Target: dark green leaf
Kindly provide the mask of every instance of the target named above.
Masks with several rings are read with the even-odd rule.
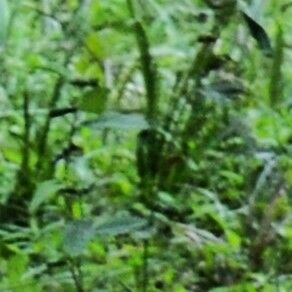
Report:
[[[89,91],[83,96],[82,100],[79,105],[79,109],[83,111],[100,114],[101,113],[105,110],[107,98],[107,90],[104,88],[94,88]]]
[[[246,13],[242,11],[241,10],[244,19],[249,29],[252,36],[257,42],[259,47],[263,52],[265,55],[270,56],[272,55],[273,51],[271,44],[271,42],[268,35],[262,26],[255,20]]]

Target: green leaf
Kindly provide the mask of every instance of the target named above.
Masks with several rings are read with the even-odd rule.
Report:
[[[220,80],[210,84],[211,88],[212,89],[224,95],[228,96],[232,96],[241,94],[245,93],[245,89],[243,85],[239,82],[233,82],[225,80]]]
[[[8,27],[10,14],[9,8],[7,0],[0,0],[0,45],[2,45],[4,44],[6,40]]]
[[[95,33],[90,33],[85,39],[86,44],[91,53],[98,58],[105,57],[106,55],[106,53],[103,41],[101,40],[100,36]]]
[[[141,219],[136,217],[128,216],[123,216],[119,215],[119,216],[110,219],[98,224],[95,223],[91,220],[77,220],[69,222],[66,226],[64,232],[64,238],[63,243],[64,251],[71,256],[77,256],[83,253],[89,243],[94,237],[99,236],[113,236],[130,232],[135,231],[140,228],[146,225],[146,220]]]
[[[72,169],[74,172],[75,177],[76,175],[76,179],[86,185],[93,183],[96,178],[93,174],[89,161],[87,157],[79,157],[75,159],[74,160],[72,164]]]
[[[213,288],[208,292],[255,292],[256,290],[252,283],[246,283],[244,282],[237,285],[234,285],[227,287],[228,286],[224,287]]]
[[[100,88],[96,89],[96,88],[89,91],[83,96],[82,100],[79,105],[79,109],[83,111],[99,114],[103,112],[104,111],[106,107],[106,103],[107,99],[106,100],[107,94],[107,90],[104,88]]]
[[[177,203],[173,197],[172,196],[172,195],[166,192],[162,191],[160,191],[159,193],[158,191],[158,196],[160,203],[161,204],[166,206],[175,208],[177,204]]]
[[[27,268],[28,261],[28,257],[24,254],[17,254],[10,258],[8,262],[8,277],[10,284],[12,284],[19,283],[21,279]]]
[[[110,219],[105,222],[100,224],[96,227],[96,231],[98,235],[109,236],[113,236],[121,234],[123,234],[134,231],[145,226],[147,222],[143,219],[135,217],[129,216],[122,216],[120,215],[115,218]]]
[[[59,189],[60,191],[61,186],[59,183],[54,180],[50,180],[42,182],[38,185],[36,190],[30,203],[29,209],[31,213],[35,213],[40,206],[40,205],[46,202],[54,196]]]
[[[264,29],[259,23],[246,13],[242,11],[241,12],[246,23],[252,36],[257,42],[259,47],[263,52],[266,56],[271,56],[273,52],[270,39],[268,35]]]
[[[108,112],[99,117],[99,118],[92,121],[86,122],[86,125],[93,127],[91,128],[100,129],[108,128],[117,129],[129,130],[134,129],[141,130],[149,128],[149,125],[144,116],[145,115],[135,113],[131,114],[124,114],[116,112]]]
[[[81,254],[85,249],[90,241],[95,235],[96,234],[94,226],[92,220],[76,220],[71,222],[70,222],[66,225],[64,233],[64,240],[63,244],[64,250],[67,253],[71,256],[77,256]]]

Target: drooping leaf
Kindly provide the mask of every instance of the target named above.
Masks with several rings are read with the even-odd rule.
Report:
[[[271,56],[273,52],[270,39],[267,33],[263,27],[254,19],[242,10],[241,12],[246,23],[252,36],[257,42],[259,47],[263,52],[266,56]]]
[[[7,32],[9,21],[10,12],[9,10],[8,1],[6,0],[0,0],[0,46],[4,44],[7,36]]]
[[[30,203],[29,209],[33,214],[40,206],[40,205],[52,198],[61,187],[61,184],[54,180],[50,180],[42,182],[38,185],[36,190]]]
[[[146,129],[150,126],[149,125],[144,116],[145,115],[135,113],[131,114],[126,114],[115,112],[108,112],[104,114],[103,114],[97,119],[90,121],[86,122],[85,124],[92,127],[92,128],[99,129],[110,128],[115,129],[119,129],[128,130],[135,129],[139,130]]]

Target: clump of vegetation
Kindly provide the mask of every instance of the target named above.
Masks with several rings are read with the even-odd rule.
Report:
[[[142,291],[290,291],[292,287],[292,240],[291,217],[292,164],[291,147],[292,139],[290,41],[292,4],[288,1],[200,0],[169,1],[159,0],[142,1],[138,0],[70,0],[14,1],[0,0],[0,64],[2,72],[0,82],[0,174],[0,291]]]

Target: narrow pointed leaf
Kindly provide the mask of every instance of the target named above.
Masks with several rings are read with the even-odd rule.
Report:
[[[242,11],[241,10],[244,19],[247,25],[252,36],[257,42],[259,47],[263,52],[266,56],[271,56],[273,52],[270,39],[268,35],[262,26],[255,20],[246,13]]]
[[[97,226],[96,229],[97,234],[101,236],[113,236],[121,234],[123,234],[134,231],[145,226],[147,222],[143,219],[130,216],[118,216],[116,217],[111,219]]]

